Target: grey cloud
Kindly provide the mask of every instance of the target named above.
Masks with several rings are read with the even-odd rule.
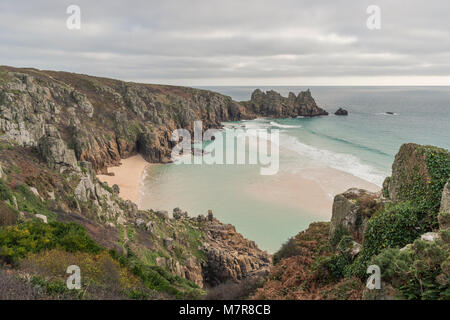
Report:
[[[23,1],[3,0],[0,4],[0,64],[63,70],[134,80],[177,83],[178,80],[207,81],[233,79],[233,84],[246,84],[268,78],[282,80],[298,77],[345,77],[438,76],[450,76],[450,23],[447,17],[450,7],[450,3],[445,0],[426,2],[416,0],[405,2],[384,0],[376,1],[382,11],[382,30],[372,31],[366,28],[366,9],[373,1],[350,1],[340,0],[318,1],[281,0],[275,1],[227,1],[205,0],[177,1],[78,1],[82,14],[82,29],[78,31],[66,30],[66,8],[74,1]]]

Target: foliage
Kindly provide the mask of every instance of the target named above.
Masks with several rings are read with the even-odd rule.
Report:
[[[421,210],[408,202],[402,202],[395,204],[387,205],[385,209],[377,213],[368,221],[367,228],[364,234],[364,242],[362,250],[352,265],[347,268],[345,272],[346,276],[358,276],[363,279],[366,278],[366,270],[370,259],[375,255],[387,248],[397,248],[402,247],[412,242],[425,232],[424,228],[420,223],[420,217],[424,214]]]
[[[424,211],[406,202],[386,206],[386,209],[373,216],[368,222],[366,231],[364,234],[364,245],[363,250],[367,251],[370,256],[379,253],[382,249],[390,247],[402,247],[409,243],[413,242],[421,234],[425,232],[424,227],[420,225],[419,220]]]
[[[274,254],[273,259],[273,263],[276,264],[280,262],[281,260],[289,257],[294,256],[299,254],[299,248],[296,242],[295,238],[291,238],[286,241],[286,242],[282,244],[281,248]]]
[[[147,288],[157,291],[166,293],[179,299],[199,299],[205,292],[192,282],[178,276],[173,275],[168,271],[158,266],[144,264],[130,249],[127,257],[119,254],[116,250],[110,250],[109,252],[111,256],[123,266],[124,266],[131,270],[133,274],[139,277]]]
[[[94,254],[86,252],[69,252],[58,249],[54,249],[35,253],[28,254],[26,258],[22,259],[20,263],[20,269],[30,274],[44,278],[53,283],[64,281],[67,277],[66,270],[69,265],[76,265],[80,267],[81,273],[82,287],[91,289],[95,288],[99,291],[104,291],[115,296],[125,296],[136,290],[143,291],[140,280],[127,269],[123,267],[105,251]]]
[[[0,258],[8,263],[17,263],[19,258],[23,258],[29,253],[35,253],[47,249],[59,248],[70,252],[83,251],[93,253],[100,252],[102,249],[89,237],[84,228],[74,223],[65,223],[53,222],[48,224],[38,221],[29,221],[14,226],[6,227],[0,229]]]
[[[264,279],[261,277],[252,277],[241,280],[240,282],[228,281],[219,285],[209,289],[206,296],[203,298],[206,300],[239,300],[248,299],[259,288],[261,288],[264,283]]]
[[[377,264],[382,269],[382,280],[388,282],[398,291],[398,298],[405,299],[450,299],[450,260],[448,243],[439,240],[428,242],[420,240],[416,240],[409,248],[402,250],[391,248],[383,251],[371,260],[369,264]]]
[[[426,227],[427,231],[431,231],[432,229],[437,227],[437,215],[439,210],[442,191],[443,187],[450,177],[450,155],[447,150],[431,146],[417,146],[417,152],[423,156],[426,162],[427,170],[426,178],[420,175],[421,168],[415,167],[415,173],[410,177],[404,177],[404,180],[408,180],[411,182],[402,184],[400,191],[403,199],[408,200],[425,213],[420,222]]]

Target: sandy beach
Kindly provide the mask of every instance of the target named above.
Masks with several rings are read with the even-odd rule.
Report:
[[[280,173],[274,176],[270,182],[263,185],[254,184],[249,186],[246,190],[250,196],[259,201],[277,203],[284,206],[288,205],[296,208],[305,210],[314,214],[319,218],[327,220],[331,218],[333,200],[334,196],[345,191],[350,188],[360,188],[375,192],[379,191],[381,187],[342,171],[330,168],[311,168],[302,170],[296,174]]]
[[[112,167],[108,168],[108,173],[114,173],[114,176],[104,175],[100,175],[96,176],[103,182],[107,182],[109,186],[116,184],[120,187],[120,198],[134,202],[139,206],[139,200],[141,180],[143,174],[146,167],[150,165],[141,155],[136,155],[125,159],[121,159],[121,165],[117,167]]]

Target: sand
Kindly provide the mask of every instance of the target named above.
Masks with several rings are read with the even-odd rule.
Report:
[[[140,155],[136,155],[125,159],[121,159],[121,165],[117,167],[112,167],[108,168],[108,173],[114,173],[114,176],[104,175],[97,175],[98,179],[104,182],[107,182],[109,186],[116,184],[120,187],[120,198],[134,202],[139,206],[140,191],[142,176],[147,166],[151,165]]]
[[[297,174],[285,173],[279,173],[272,177],[272,181],[266,181],[263,185],[253,184],[246,189],[247,193],[256,200],[277,203],[294,207],[309,212],[314,215],[328,221],[331,217],[332,207],[334,196],[345,191],[350,188],[360,188],[375,192],[379,191],[381,187],[345,172],[330,168],[310,168],[300,170]]]
[[[252,198],[256,201],[278,203],[282,206],[290,206],[300,210],[304,210],[324,220],[329,220],[331,217],[332,207],[334,196],[345,191],[350,188],[355,187],[364,189],[375,192],[379,191],[381,187],[345,172],[330,168],[304,168],[294,174],[281,172],[269,178],[262,183],[248,185],[244,191]],[[97,175],[100,180],[106,182],[111,186],[117,184],[120,189],[120,197],[126,200],[130,200],[136,203],[139,208],[140,196],[140,190],[142,183],[142,176],[145,170],[150,164],[143,159],[139,154],[126,159],[121,160],[121,166],[108,168],[108,172],[114,173],[114,176],[104,175]]]

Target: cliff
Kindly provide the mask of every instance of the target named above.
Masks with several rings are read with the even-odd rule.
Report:
[[[204,129],[221,127],[221,122],[255,118],[259,116],[279,117],[313,116],[327,113],[316,105],[309,91],[299,93],[297,97],[291,95],[287,99],[272,91],[266,94],[258,90],[252,95],[252,99],[248,102],[239,103],[226,96],[209,91],[183,87],[141,84],[64,72],[45,71],[33,69],[20,69],[2,66],[0,70],[0,130],[13,141],[23,146],[37,146],[41,138],[57,131],[62,140],[74,151],[78,161],[89,161],[97,172],[105,172],[108,166],[117,165],[121,159],[140,152],[148,162],[169,162],[173,143],[169,136],[174,129],[183,128],[192,131],[194,121],[202,120]]]

